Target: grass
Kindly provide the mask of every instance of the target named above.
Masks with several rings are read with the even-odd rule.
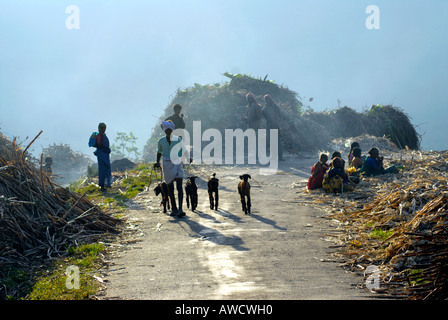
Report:
[[[160,179],[160,175],[154,171],[151,164],[142,164],[131,170],[125,172],[127,177],[117,182],[113,183],[112,187],[108,189],[106,193],[102,193],[99,187],[95,184],[85,184],[86,179],[82,178],[70,185],[70,189],[75,192],[82,194],[86,193],[87,198],[98,205],[103,208],[112,208],[121,209],[125,208],[129,201],[142,192],[148,187],[149,187],[154,179]]]
[[[51,269],[43,272],[37,278],[27,299],[32,300],[78,300],[91,299],[97,292],[100,286],[99,281],[93,277],[102,264],[101,254],[105,251],[104,245],[100,243],[92,243],[90,244],[84,244],[77,247],[69,247],[67,250],[67,256],[56,261]],[[79,287],[75,280],[78,276],[77,269],[79,272]]]
[[[54,260],[50,265],[43,266],[41,270],[26,270],[13,267],[3,272],[3,276],[0,280],[0,286],[6,289],[6,299],[11,300],[82,300],[91,299],[98,291],[100,284],[93,276],[97,274],[99,269],[103,266],[102,255],[106,250],[102,243],[90,243],[81,245],[74,247],[72,246],[67,249],[65,256]],[[75,282],[74,280],[78,273],[79,286],[74,287]]]
[[[11,300],[17,299],[17,293],[23,292],[27,292],[30,290],[31,284],[29,272],[25,270],[16,267],[12,267],[6,270],[2,270],[0,279],[0,286],[6,290],[6,299]]]
[[[377,239],[381,241],[385,241],[388,238],[393,234],[396,232],[393,229],[387,230],[381,228],[377,228],[377,229],[372,230],[369,237]]]
[[[409,269],[408,272],[408,284],[411,286],[423,285],[429,283],[430,281],[424,279],[423,270],[421,269]]]
[[[123,179],[118,188],[122,188],[126,190],[121,194],[128,199],[132,199],[138,194],[144,191],[146,187],[149,187],[154,179],[161,179],[160,175],[156,173],[153,169],[151,164],[141,164],[133,170],[129,171],[129,174],[127,178]]]

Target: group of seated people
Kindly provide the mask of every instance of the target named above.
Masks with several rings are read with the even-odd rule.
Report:
[[[359,182],[360,175],[371,176],[388,173],[398,173],[398,169],[394,166],[390,166],[386,170],[383,165],[383,157],[379,155],[379,150],[376,148],[371,148],[368,152],[368,156],[362,156],[360,144],[354,141],[351,145],[351,149],[348,155],[348,167],[345,171],[345,161],[341,158],[341,153],[337,151],[333,152],[330,164],[327,164],[328,158],[327,154],[321,154],[319,160],[311,169],[311,175],[308,180],[307,185],[308,190],[312,190],[322,188],[327,193],[341,193],[353,190],[355,184]]]

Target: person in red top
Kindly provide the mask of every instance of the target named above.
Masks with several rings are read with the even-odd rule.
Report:
[[[319,161],[311,168],[311,175],[308,180],[307,185],[308,190],[312,190],[314,189],[321,188],[322,186],[322,182],[325,174],[329,167],[326,162],[328,161],[328,156],[325,154],[321,154],[320,157]]]

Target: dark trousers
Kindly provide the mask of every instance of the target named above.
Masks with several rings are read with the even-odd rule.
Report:
[[[98,167],[99,179],[98,183],[100,187],[110,187],[112,183],[111,168],[110,161],[108,157],[102,156],[104,157],[97,156],[98,162]]]
[[[177,210],[182,211],[183,197],[183,192],[182,185],[183,179],[176,179],[168,185],[169,193],[171,201],[171,207],[173,211]],[[176,182],[176,187],[178,194],[178,206],[177,208],[176,203],[174,195],[174,185]]]

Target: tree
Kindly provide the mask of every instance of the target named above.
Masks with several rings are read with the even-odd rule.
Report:
[[[134,153],[134,156],[137,157],[141,154],[138,152],[138,148],[135,146],[137,139],[132,132],[128,134],[124,132],[117,132],[117,136],[114,140],[115,143],[111,146],[112,153],[121,155],[125,156],[125,152],[127,152],[127,156],[130,157],[131,153]],[[117,143],[117,145],[114,144]]]

